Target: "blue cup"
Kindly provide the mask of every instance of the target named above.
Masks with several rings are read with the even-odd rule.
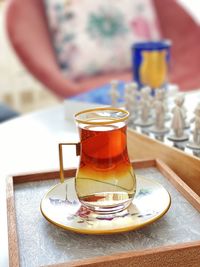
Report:
[[[145,86],[149,86],[153,89],[164,87],[166,87],[168,80],[169,67],[171,42],[168,40],[164,40],[160,41],[156,41],[142,42],[136,43],[132,45],[132,63],[134,80],[138,83],[139,88]]]

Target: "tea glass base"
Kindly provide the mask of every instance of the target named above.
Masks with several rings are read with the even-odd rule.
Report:
[[[117,205],[119,210],[126,207],[128,208],[118,213],[116,211],[116,205],[107,209],[104,208],[104,214],[94,212],[87,207],[83,206],[78,199],[74,186],[75,178],[68,178],[64,183],[60,183],[55,185],[46,193],[41,202],[41,206],[40,206],[42,214],[48,221],[57,226],[66,230],[84,234],[109,234],[126,232],[131,230],[135,230],[152,223],[162,217],[166,213],[170,206],[170,196],[163,186],[151,179],[149,180],[139,176],[137,178],[137,191],[133,201],[132,196],[124,201],[122,206]],[[128,205],[132,199],[132,203],[128,206]],[[92,201],[91,197],[87,199]],[[100,198],[96,198],[96,200]],[[102,210],[101,206],[100,210]]]
[[[112,205],[105,206],[101,207],[103,206],[93,205],[89,205],[87,202],[87,204],[83,201],[79,199],[79,200],[83,206],[90,210],[96,212],[94,213],[105,214],[111,214],[123,211],[124,209],[128,208],[128,206],[132,203],[133,199],[133,198],[125,202],[114,206],[113,205],[111,206]]]

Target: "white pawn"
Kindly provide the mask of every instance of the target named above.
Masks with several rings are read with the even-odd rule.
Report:
[[[170,115],[166,114],[169,112],[167,98],[167,93],[165,88],[159,88],[155,90],[157,91],[155,92],[159,91],[161,95],[160,97],[162,102],[164,103],[165,107],[165,120],[170,120]]]
[[[175,106],[172,110],[173,115],[171,125],[171,127],[174,133],[174,135],[169,136],[168,139],[173,141],[176,142],[181,142],[186,141],[188,140],[188,136],[184,133],[185,123],[185,112],[183,107],[184,99],[182,96],[183,95],[179,95],[175,98],[174,103],[175,101]]]
[[[200,149],[200,102],[195,109],[194,113],[195,115],[195,117],[190,121],[195,123],[193,133],[193,141],[188,143],[187,146],[188,147],[192,149]]]
[[[137,97],[137,85],[134,83],[130,83],[125,85],[125,95],[124,93],[125,106],[126,110],[128,110],[130,114],[128,123],[133,126],[134,124],[135,119],[137,115],[137,108],[138,104]]]
[[[187,110],[185,106],[184,107],[185,98],[185,94],[181,93],[180,96],[181,99],[182,97],[182,107],[184,118],[184,128],[186,129],[190,127],[189,123],[187,121]]]
[[[132,112],[134,116],[134,120],[137,116],[138,110],[139,108],[139,104],[138,106],[139,102],[138,100],[139,96],[138,85],[136,82],[131,82],[130,85],[130,92],[132,107]]]
[[[135,95],[135,97],[137,93],[138,95],[138,86],[136,82],[129,82],[131,83],[127,83],[125,86],[125,96],[126,94],[131,95]]]
[[[195,110],[195,118],[194,123],[195,121],[195,126],[193,134],[193,140],[195,144],[199,146],[200,149],[200,103]]]
[[[111,106],[113,107],[117,107],[118,105],[118,99],[120,96],[118,90],[118,86],[119,82],[117,80],[113,80],[109,83],[111,84],[110,92],[111,102]]]
[[[143,122],[147,122],[150,115],[151,101],[150,96],[150,92],[149,87],[144,87],[141,92],[141,98],[140,102],[141,110],[141,119]]]
[[[150,119],[151,115],[152,99],[150,95],[151,90],[150,87],[147,86],[141,89],[140,98],[140,119],[136,121],[136,124],[142,127],[147,127],[153,124],[153,122],[151,118]]]
[[[157,89],[156,92],[155,99],[153,105],[153,106],[155,110],[155,124],[153,128],[152,127],[152,132],[163,134],[168,132],[168,130],[169,129],[165,128],[165,122],[166,106],[164,101],[163,100],[163,90]]]
[[[138,95],[137,90],[137,84],[135,83],[129,83],[125,85],[125,92],[124,96],[125,104],[125,108],[130,112],[135,111],[137,108],[137,93]]]
[[[125,109],[130,112],[131,108],[130,93],[130,85],[128,84],[125,85],[124,94],[124,99],[125,103],[124,101]]]

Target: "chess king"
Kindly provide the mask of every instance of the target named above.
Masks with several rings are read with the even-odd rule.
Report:
[[[158,88],[164,85],[166,81],[168,68],[167,64],[166,55],[166,51],[160,50],[162,51],[143,51],[142,54],[142,61],[139,72],[140,74],[140,79],[142,84],[150,86],[152,88]]]

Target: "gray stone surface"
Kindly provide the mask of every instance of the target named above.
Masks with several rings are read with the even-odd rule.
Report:
[[[73,261],[71,260],[83,259],[98,256],[133,250],[146,249],[160,246],[186,242],[191,241],[200,240],[200,215],[188,202],[162,175],[157,169],[152,168],[137,170],[136,173],[150,179],[154,179],[162,184],[169,192],[172,198],[172,203],[171,207],[165,216],[156,222],[140,230],[120,234],[95,236],[79,234],[74,233],[60,229],[49,223],[44,219],[40,212],[40,202],[47,189],[58,182],[56,180],[37,182],[32,182],[21,184],[15,186],[15,198],[17,218],[17,227],[20,251],[20,266],[24,266],[31,267]]]

